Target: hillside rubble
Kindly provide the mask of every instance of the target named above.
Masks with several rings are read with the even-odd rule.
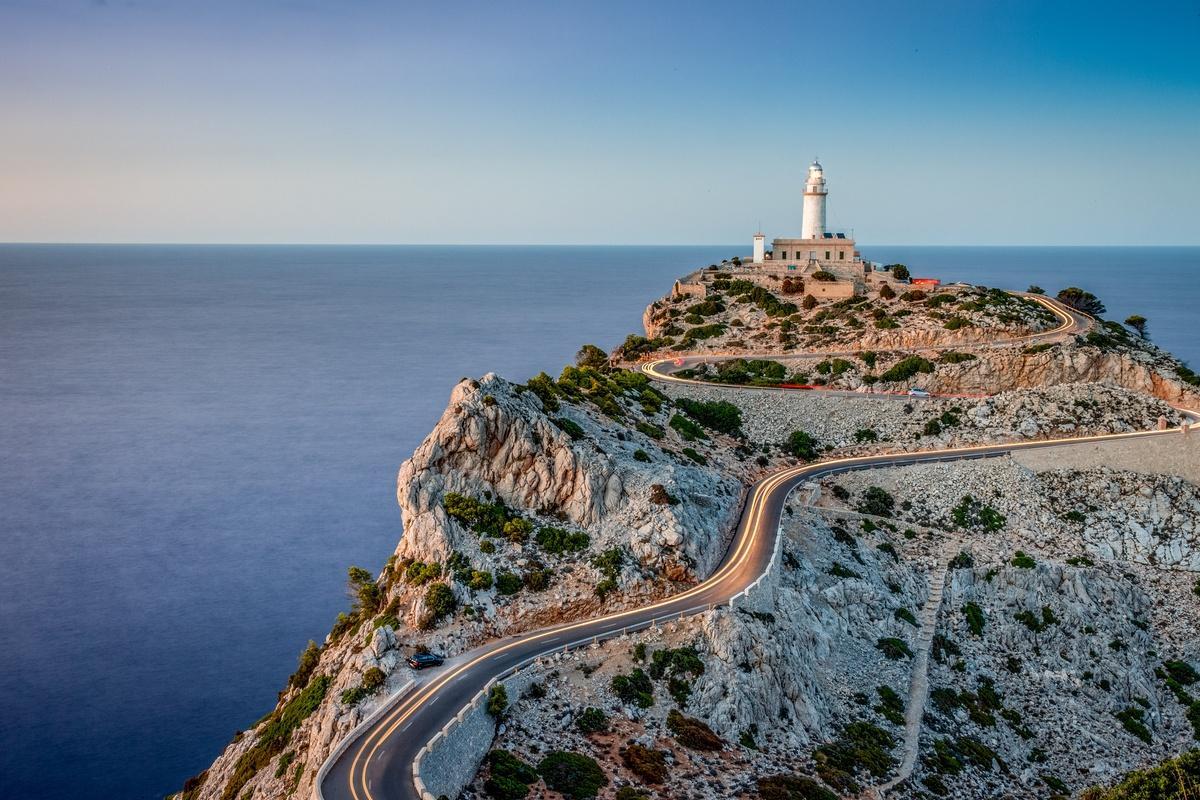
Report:
[[[778,444],[793,430],[805,430],[823,445],[838,449],[882,443],[890,449],[918,450],[960,445],[1079,436],[1155,429],[1161,418],[1168,426],[1177,426],[1182,419],[1177,411],[1161,400],[1107,384],[1068,384],[1028,390],[1015,390],[984,398],[885,398],[798,391],[773,392],[746,388],[666,384],[663,390],[671,396],[707,400],[724,400],[735,403],[743,412],[743,429],[750,440],[759,444]],[[930,420],[937,420],[936,433],[930,426]]]

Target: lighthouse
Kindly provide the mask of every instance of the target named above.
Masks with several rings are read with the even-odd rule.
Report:
[[[804,192],[802,226],[801,238],[808,240],[820,239],[824,237],[826,222],[826,200],[827,196],[826,183],[823,173],[823,168],[817,159],[808,167],[808,174]]]

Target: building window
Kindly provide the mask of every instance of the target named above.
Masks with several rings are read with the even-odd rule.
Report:
[[[831,256],[830,251],[825,251],[825,260],[830,260]]]
[[[782,251],[780,256],[781,260],[786,260],[787,258],[787,253],[786,251]]]
[[[838,251],[838,260],[845,260],[844,251]]]

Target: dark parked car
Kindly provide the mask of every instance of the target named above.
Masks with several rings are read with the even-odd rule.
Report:
[[[444,663],[444,659],[440,656],[430,653],[417,653],[407,658],[407,662],[410,667],[416,670],[432,667],[440,666]]]

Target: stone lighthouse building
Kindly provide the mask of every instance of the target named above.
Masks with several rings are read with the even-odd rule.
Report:
[[[822,167],[818,161],[814,160],[808,171],[804,195],[801,240],[814,240],[822,238],[825,232],[826,222],[826,203],[827,193],[825,180]]]

